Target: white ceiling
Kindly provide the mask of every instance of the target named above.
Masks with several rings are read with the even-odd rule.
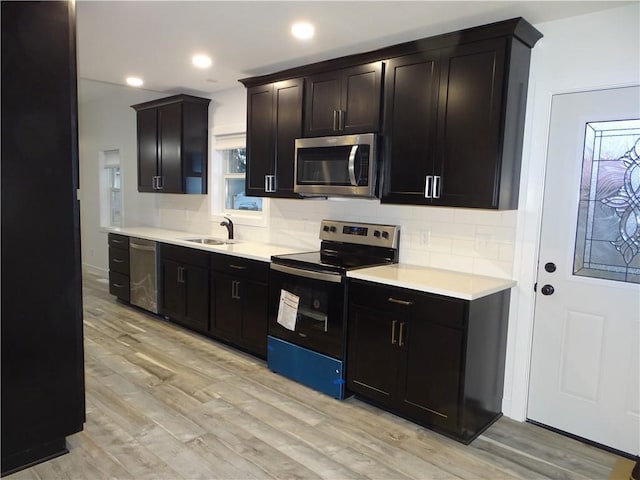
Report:
[[[634,2],[594,1],[312,1],[99,1],[77,0],[78,70],[81,78],[123,85],[126,75],[137,75],[145,79],[144,88],[168,94],[187,93],[203,95],[238,86],[237,79],[268,73],[317,61],[375,49],[407,41],[520,16],[535,24],[615,7]],[[291,22],[305,20],[315,23],[316,37],[305,42],[294,40],[289,33]],[[200,52],[209,53],[215,63],[208,70],[198,70],[190,65],[191,55]]]

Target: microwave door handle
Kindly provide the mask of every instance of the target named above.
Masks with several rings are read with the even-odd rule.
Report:
[[[350,181],[352,186],[357,186],[357,182],[355,176],[355,160],[357,152],[359,145],[354,145],[351,149],[349,156],[348,166],[348,170]]]

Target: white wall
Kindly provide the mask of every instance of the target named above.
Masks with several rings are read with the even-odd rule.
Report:
[[[535,305],[533,287],[536,277],[538,245],[539,241],[547,143],[552,95],[565,92],[605,88],[640,83],[640,3],[592,14],[536,25],[545,36],[533,49],[525,131],[520,198],[516,229],[516,247],[514,259],[514,277],[519,283],[512,291],[504,400],[503,409],[506,415],[522,420],[526,418],[526,412],[534,309]]]
[[[639,65],[638,4],[536,26],[545,36],[533,50],[523,159],[520,206],[518,211],[499,212],[449,208],[382,205],[376,200],[296,200],[272,199],[268,228],[240,226],[236,230],[237,238],[299,246],[303,249],[318,248],[319,220],[328,218],[396,224],[401,225],[400,261],[487,275],[516,278],[520,284],[512,292],[505,386],[504,413],[518,419],[525,419],[531,335],[534,304],[532,288],[535,277],[550,100],[551,95],[562,91],[638,82]],[[210,196],[194,195],[140,194],[136,193],[135,115],[128,106],[151,98],[136,98],[147,95],[121,87],[110,87],[104,98],[81,105],[80,129],[83,190],[82,197],[83,262],[98,269],[107,269],[106,237],[97,227],[99,212],[96,198],[85,190],[93,188],[97,190],[95,167],[98,149],[124,147],[124,157],[126,225],[149,225],[206,234],[223,235],[227,233],[218,225],[219,217],[209,217],[209,198],[215,187],[210,185]],[[217,133],[233,133],[244,129],[246,102],[243,87],[213,95],[210,110],[210,128]]]
[[[137,168],[136,161],[137,149],[135,112],[130,105],[158,98],[158,93],[95,82],[80,80],[79,85],[79,148],[82,258],[83,266],[97,272],[105,273],[108,269],[107,242],[107,233],[100,230],[99,152],[104,150],[119,149],[121,157],[121,168],[124,214],[123,221],[127,224],[145,223],[149,214],[153,212],[153,195],[145,197],[137,193]]]

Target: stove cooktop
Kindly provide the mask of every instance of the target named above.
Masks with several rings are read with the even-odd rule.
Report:
[[[349,270],[398,262],[399,227],[395,226],[323,220],[320,229],[321,251],[305,252],[273,256],[272,263],[308,270],[337,272],[343,274]]]

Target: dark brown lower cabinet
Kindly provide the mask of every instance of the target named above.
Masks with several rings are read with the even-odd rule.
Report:
[[[209,316],[209,305],[208,301],[209,289],[209,277],[208,273],[209,253],[199,250],[164,244],[160,245],[160,281],[159,292],[160,302],[159,313],[171,320],[197,331],[204,333],[208,330]]]
[[[269,263],[243,258],[217,254],[212,257],[210,307],[211,315],[210,334],[214,337],[230,343],[263,358],[266,358],[268,294],[268,279]]]
[[[507,324],[509,289],[473,301],[469,301],[361,281],[351,281],[348,332],[347,385],[350,390],[362,398],[399,415],[465,443],[469,443],[501,416]]]

